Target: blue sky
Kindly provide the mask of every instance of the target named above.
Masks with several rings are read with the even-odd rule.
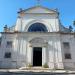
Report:
[[[0,32],[4,31],[3,30],[4,25],[6,24],[10,27],[13,25],[17,24],[16,23],[17,18],[18,14],[17,13],[20,7],[21,8],[26,9],[30,7],[36,6],[37,3],[36,0],[0,0]],[[65,26],[72,25],[73,20],[75,20],[75,0],[41,0],[41,3],[40,4],[45,7],[47,7],[51,9],[56,9],[57,8],[60,13],[60,17],[61,23]]]

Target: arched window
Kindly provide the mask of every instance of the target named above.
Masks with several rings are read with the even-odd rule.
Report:
[[[47,29],[45,25],[41,23],[35,23],[33,24],[28,28],[28,32],[47,32]]]

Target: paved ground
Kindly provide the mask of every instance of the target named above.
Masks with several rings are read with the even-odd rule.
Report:
[[[37,74],[31,73],[0,73],[0,75],[69,75],[67,74],[48,74],[50,73],[46,74],[48,73],[44,74],[35,73]]]
[[[36,70],[32,69],[23,70],[17,69],[0,69],[0,75],[75,75],[75,71],[65,70],[46,70],[46,69],[44,70],[40,69],[42,70],[38,70],[34,69]]]
[[[5,73],[0,73],[0,75],[75,75],[75,74],[63,74],[55,73],[57,74],[53,73],[31,73],[33,72],[25,73],[27,72],[23,73],[14,73],[10,72],[12,73],[7,72]]]
[[[25,67],[27,68],[23,67],[22,68],[16,69],[0,69],[0,75],[75,75],[75,71],[71,70],[73,71],[69,70],[52,70],[48,68],[34,67],[27,67],[29,68]]]

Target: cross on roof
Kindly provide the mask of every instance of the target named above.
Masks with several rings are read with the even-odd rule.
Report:
[[[40,2],[41,4],[41,0],[37,0],[37,5],[41,5]]]
[[[35,0],[37,1],[37,5],[41,5],[41,2],[46,1],[50,1],[48,0]]]

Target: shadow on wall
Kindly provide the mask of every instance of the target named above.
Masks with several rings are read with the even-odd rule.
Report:
[[[26,66],[26,58],[25,60],[26,56],[25,55],[19,54],[18,54],[19,55],[14,58],[13,57],[9,58],[6,58],[2,61],[0,61],[0,68],[3,69],[16,68],[18,68]],[[18,53],[16,52],[12,52],[15,54],[16,54]],[[13,55],[13,54],[12,53],[12,55]]]
[[[54,41],[54,40],[52,40],[52,45],[50,45],[48,44],[48,49],[50,51],[53,58],[53,61],[54,61],[54,69],[58,69],[58,63],[60,63],[60,64],[63,63],[64,66],[63,67],[64,67],[64,69],[66,69],[66,70],[74,70],[75,69],[74,63],[73,62],[68,62],[69,61],[66,62],[62,59],[62,62],[60,61],[59,60],[60,58],[58,54],[60,53],[60,50],[58,50],[59,48],[58,49],[59,45],[57,43],[58,43],[58,41],[61,41],[57,39],[57,40]],[[63,55],[62,54],[63,54],[61,50],[61,55],[63,59]],[[48,52],[47,57],[49,57],[48,55],[49,55],[49,52]],[[58,58],[58,60],[56,58]],[[61,45],[60,45],[61,46]],[[50,50],[51,49],[51,50]],[[59,52],[59,53],[58,53]],[[52,54],[53,53],[53,54]],[[57,60],[57,61],[56,60]],[[49,62],[50,63],[50,62]]]
[[[26,65],[30,64],[27,62],[26,54],[23,53],[19,45],[18,51],[13,51],[12,54],[12,58],[7,58],[0,62],[0,68],[17,68],[24,67],[25,66],[26,68]],[[52,45],[48,45],[50,44],[46,45],[49,46],[46,48],[50,51],[53,52],[54,49],[54,52],[52,56],[53,56],[53,60],[55,63],[54,64],[54,68],[57,69],[58,69],[58,64],[56,62],[56,57],[55,59],[56,55],[58,59],[59,57],[57,51],[58,53],[58,46],[56,42],[60,41],[58,40],[52,40]],[[65,69],[71,69],[75,66],[71,65],[74,64],[70,62],[70,63],[67,64],[71,64],[69,65],[66,64],[68,63],[63,63]],[[48,57],[49,57],[49,52],[46,53],[48,53],[47,56]],[[19,43],[21,43],[20,40]],[[48,64],[50,63],[49,61]],[[60,61],[59,63],[61,63]],[[51,49],[52,50],[50,50],[50,49]],[[59,49],[59,51],[60,51],[60,50]],[[48,58],[48,59],[49,59],[50,58]],[[27,63],[28,63],[29,64],[27,64]]]

